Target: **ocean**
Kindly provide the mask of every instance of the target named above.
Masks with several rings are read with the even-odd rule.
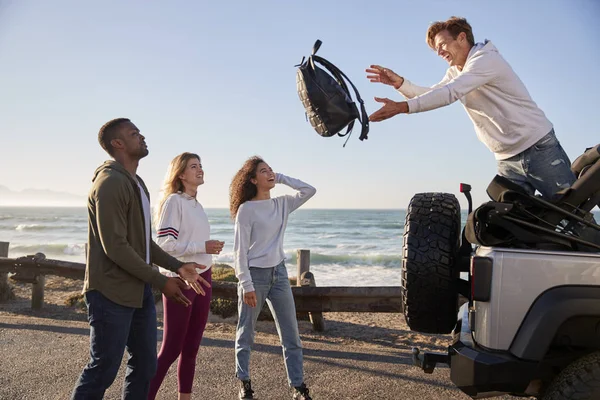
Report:
[[[296,275],[296,249],[310,249],[310,266],[318,286],[400,286],[400,274],[402,237],[405,214],[405,210],[325,210],[299,209],[290,215],[284,241],[287,266],[291,277]],[[87,210],[83,208],[53,207],[0,207],[0,241],[10,242],[9,257],[15,257],[42,252],[47,258],[85,262],[85,245],[87,238]],[[212,238],[226,242],[221,254],[214,257],[214,262],[233,265],[233,224],[227,209],[206,209],[211,227]],[[157,233],[153,230],[153,238]]]
[[[310,249],[310,266],[318,286],[400,286],[402,236],[406,210],[325,210],[299,209],[290,215],[284,241],[286,261],[290,276],[296,276],[296,249]],[[0,241],[10,242],[9,257],[15,257],[42,252],[47,258],[85,262],[84,250],[87,237],[87,210],[83,208],[64,208],[0,207]],[[221,254],[214,257],[214,262],[233,265],[233,224],[227,209],[206,209],[211,226],[212,238],[226,242]],[[462,211],[463,225],[467,212]]]

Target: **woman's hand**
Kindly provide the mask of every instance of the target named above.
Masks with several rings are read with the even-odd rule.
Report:
[[[256,307],[257,303],[256,295],[255,291],[250,292],[244,293],[244,303],[251,307]]]
[[[224,241],[213,240],[209,240],[205,242],[206,253],[209,254],[219,254],[222,250],[224,245]]]

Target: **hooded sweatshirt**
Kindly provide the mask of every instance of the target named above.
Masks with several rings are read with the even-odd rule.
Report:
[[[462,72],[455,65],[449,68],[441,82],[429,88],[415,85],[406,79],[398,91],[407,98],[409,113],[423,112],[449,105],[457,100],[461,101],[473,123],[478,137],[495,155],[497,160],[507,159],[528,149],[552,130],[552,124],[532,99],[525,86],[497,49],[490,41],[472,46]]]
[[[149,200],[149,193],[142,179],[137,175],[135,180],[122,165],[115,161],[107,161],[95,171],[92,186],[88,196],[88,244],[86,258],[86,268],[83,292],[97,290],[110,300],[121,305],[134,308],[141,308],[143,304],[144,288],[146,282],[162,290],[168,278],[151,266],[153,262],[164,268],[174,271],[181,267],[182,263],[165,252],[146,235],[146,217],[142,201],[142,192]]]

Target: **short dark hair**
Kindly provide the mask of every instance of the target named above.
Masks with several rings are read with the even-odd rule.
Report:
[[[130,122],[130,120],[126,118],[116,118],[105,123],[100,129],[98,136],[98,140],[103,149],[110,155],[113,156],[113,148],[111,144],[111,141],[117,138],[118,128],[122,123],[126,122]]]
[[[461,32],[465,32],[468,43],[472,46],[475,44],[472,28],[465,18],[453,16],[446,21],[436,21],[429,26],[426,37],[426,41],[429,46],[430,47],[435,50],[434,39],[437,34],[443,31],[448,31],[455,40]]]

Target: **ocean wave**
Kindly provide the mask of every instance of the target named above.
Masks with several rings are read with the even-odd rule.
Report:
[[[403,230],[404,228],[404,223],[381,223],[383,224],[372,225],[371,227],[378,229],[391,230]]]
[[[335,238],[339,236],[339,234],[323,234],[325,235],[318,236],[317,239],[328,239]]]
[[[311,265],[329,264],[333,264],[345,266],[361,266],[359,265],[371,266],[375,265],[387,267],[401,267],[401,256],[382,254],[339,254],[335,255],[315,253],[311,253],[310,260]],[[295,251],[288,260],[293,263],[297,263],[296,256]]]
[[[55,225],[33,224],[18,224],[12,228],[17,231],[38,231],[53,230],[51,231],[58,230],[71,230],[69,231],[86,229],[86,226],[66,225]]]
[[[339,237],[349,238],[362,237],[373,237],[376,233],[365,230],[343,230],[339,229],[326,231],[320,230],[298,229],[297,227],[294,229],[289,229],[286,235],[297,235],[301,235],[307,237],[316,237],[322,239],[327,239]],[[377,236],[387,236],[390,234],[386,234],[382,232]],[[400,230],[399,234],[403,233]]]
[[[379,246],[368,244],[338,244],[335,246],[337,249],[346,250],[372,250],[377,248]]]
[[[343,267],[378,266],[388,268],[396,268],[401,266],[401,257],[400,252],[397,254],[370,253],[364,252],[352,254],[327,254],[311,251],[310,256],[310,265],[337,265]],[[224,252],[217,256],[213,256],[213,262],[222,263],[227,263],[233,265],[234,259],[234,252]],[[296,250],[285,251],[286,261],[288,265],[297,263],[297,254]]]
[[[17,244],[15,245],[10,245],[9,250],[9,256],[14,253],[25,254],[34,254],[39,252],[43,253],[48,258],[60,259],[60,256],[83,256],[85,253],[85,244]]]
[[[401,286],[401,275],[399,270],[377,266],[366,266],[347,267],[336,265],[323,264],[311,266],[311,271],[314,275],[317,286],[321,287],[326,286],[357,286],[361,287],[370,286]],[[293,269],[288,269],[290,276],[295,274]]]
[[[13,219],[27,221],[38,221],[43,222],[63,220],[68,220],[73,219],[73,217],[61,216],[33,216],[11,215],[3,215],[5,216],[0,216],[0,220],[6,220]]]

